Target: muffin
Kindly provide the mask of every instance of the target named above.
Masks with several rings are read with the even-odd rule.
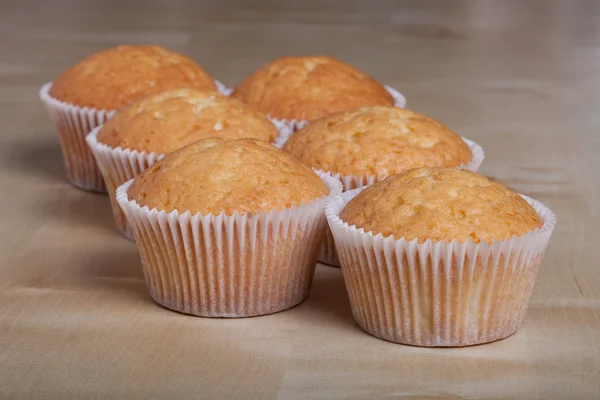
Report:
[[[477,170],[483,159],[483,151],[478,145],[462,138],[440,122],[426,116],[406,109],[379,106],[362,108],[348,112],[335,114],[317,121],[291,135],[285,142],[283,149],[311,167],[339,174],[345,191],[371,184],[388,176],[419,167],[460,167]],[[332,235],[328,231],[319,261],[335,266],[339,266]]]
[[[116,202],[116,187],[133,178],[163,155],[179,149],[200,139],[215,136],[227,139],[235,139],[247,137],[272,142],[277,137],[277,130],[265,115],[246,104],[213,91],[201,91],[193,89],[176,89],[152,95],[125,106],[116,115],[90,134],[87,139],[107,186],[118,228],[126,237],[132,237],[124,215]]]
[[[422,346],[463,346],[484,343],[504,338],[516,332],[522,323],[543,254],[555,223],[555,215],[539,202],[522,196],[473,172],[457,169],[418,168],[388,178],[364,189],[356,189],[345,193],[328,203],[326,213],[337,247],[354,317],[358,324],[370,334],[393,342]]]
[[[214,81],[205,70],[192,60],[185,56],[158,46],[139,46],[123,45],[93,54],[70,68],[57,78],[50,88],[49,95],[57,100],[82,107],[110,110],[116,110],[144,96],[176,88],[190,87],[202,90],[217,90]]]
[[[291,154],[309,166],[347,176],[356,176],[364,178],[375,176],[381,178],[419,167],[434,167],[467,165],[474,158],[468,145],[462,138],[440,122],[421,114],[402,108],[377,106],[379,107],[363,107],[352,111],[335,114],[321,119],[291,135],[284,144],[283,150]]]
[[[385,87],[357,69],[337,59],[326,56],[312,56],[308,57],[286,57],[278,59],[264,66],[236,86],[231,96],[247,103],[274,118],[291,121],[313,121],[338,112],[347,111],[363,106],[391,106],[395,104],[395,99]],[[397,95],[399,101],[404,104],[403,96]]]
[[[319,244],[325,224],[323,212],[326,196],[339,194],[342,190],[339,181],[324,173],[316,173],[289,155],[263,141],[248,139],[205,138],[168,155],[134,179],[119,187],[116,197],[132,228],[141,256],[150,293],[154,300],[165,307],[188,314],[211,317],[241,317],[273,313],[292,307],[306,298],[314,271]]]
[[[86,134],[112,116],[114,111],[133,101],[147,95],[177,88],[188,87],[204,90],[217,90],[214,81],[202,68],[193,61],[182,55],[157,46],[134,46],[124,45],[93,54],[67,70],[54,83],[43,85],[40,94],[57,128],[62,148],[69,180],[76,186],[83,189],[101,192],[105,191],[104,183],[90,151],[84,140]]]

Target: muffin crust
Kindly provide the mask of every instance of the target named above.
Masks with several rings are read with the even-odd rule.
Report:
[[[311,56],[309,57],[286,57],[278,59],[261,68],[236,87],[232,96],[252,105],[264,113],[276,118],[285,119],[307,120],[312,121],[337,112],[352,110],[360,106],[393,105],[393,99],[383,86],[359,70],[337,59],[326,56]]]
[[[471,241],[475,243],[482,241],[490,243],[495,239],[500,241],[515,235],[519,236],[542,227],[542,221],[533,208],[519,195],[511,190],[480,175],[469,171],[450,168],[421,168],[411,170],[403,174],[394,175],[364,190],[348,203],[340,215],[343,221],[376,235],[380,233],[385,237],[393,235],[395,239],[403,238],[408,241],[415,239],[422,243],[428,240],[449,242],[455,239],[460,242]]]
[[[146,95],[183,87],[190,87],[202,90],[216,90],[213,80],[202,67],[183,55],[153,45],[141,46],[123,45],[93,54],[67,70],[54,82],[50,90],[50,95],[59,100],[79,106],[111,110],[118,109],[125,105]]]
[[[192,89],[177,89],[146,97],[123,108],[103,126],[98,134],[98,141],[113,148],[121,147],[141,151],[161,153],[169,153],[203,138],[215,136],[232,139],[247,137],[271,142],[277,137],[277,130],[267,117],[252,107],[235,99],[231,99],[217,92],[211,91],[200,91]]]
[[[267,212],[308,203],[329,193],[327,186],[312,170],[288,154],[265,142],[252,139],[229,140],[222,138],[203,139],[170,154],[138,176],[128,191],[128,197],[140,205],[168,212],[173,211],[209,214],[257,213],[261,211]]]
[[[399,107],[363,107],[355,111],[335,114],[317,121],[295,133],[287,140],[283,149],[312,167],[345,175],[372,176],[383,177],[418,167],[434,167],[457,166],[468,163],[473,158],[470,149],[461,137],[439,122],[423,115]]]

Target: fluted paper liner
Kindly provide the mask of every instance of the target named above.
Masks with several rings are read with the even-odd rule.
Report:
[[[40,98],[45,105],[58,132],[68,179],[75,186],[85,190],[100,192],[105,192],[106,190],[101,174],[95,163],[93,155],[84,139],[86,134],[96,127],[102,124],[114,114],[114,110],[98,110],[93,108],[77,106],[54,99],[48,94],[52,83],[47,83],[40,89]]]
[[[326,223],[323,211],[327,196],[308,203],[278,211],[262,212],[258,214],[208,215],[160,211],[143,207],[127,197],[127,192],[132,180],[118,187],[117,199],[130,224],[140,253],[149,292],[156,302],[168,308],[184,313],[208,317],[244,317],[268,314],[284,310],[296,305],[306,298],[313,277],[319,246]],[[341,183],[328,174],[317,171],[330,190],[330,197],[341,193]]]
[[[319,262],[335,267],[339,267],[340,265],[331,231],[327,228],[318,259]],[[375,176],[363,176],[335,174],[341,180],[344,192],[350,190],[367,186],[386,178]],[[471,151],[472,155],[472,159],[469,163],[460,165],[458,168],[465,169],[477,172],[485,157],[484,150],[480,145],[473,141],[463,137],[463,141],[467,144]],[[288,131],[290,133],[281,135],[275,143],[275,147],[282,148],[286,142],[294,132]]]
[[[286,125],[290,130],[292,132],[298,131],[308,125],[310,121],[304,120],[298,120],[294,119],[290,120],[288,119],[284,119],[272,118],[281,123]],[[394,101],[394,106],[402,108],[405,108],[407,102],[405,97],[400,92],[393,88],[387,85],[383,85],[386,90],[393,97]]]
[[[229,97],[233,91],[233,88],[230,88],[226,86],[221,82],[217,80],[214,80],[215,85],[217,89],[217,91],[224,95]]]
[[[128,238],[133,240],[133,235],[126,218],[121,208],[116,201],[116,189],[122,184],[136,177],[159,160],[164,157],[164,154],[140,151],[121,147],[113,148],[98,141],[97,135],[102,126],[98,126],[87,135],[86,140],[94,156],[106,184],[111,203],[113,213],[117,227],[122,234]],[[279,135],[290,136],[286,125],[272,121],[278,130]]]
[[[372,234],[342,221],[339,216],[345,205],[363,189],[355,189],[328,200],[325,211],[337,248],[354,318],[360,327],[372,335],[392,342],[420,346],[464,346],[484,343],[504,338],[516,332],[522,323],[542,258],[556,220],[554,213],[540,202],[523,196],[539,215],[543,222],[543,227],[528,233],[492,243],[437,242],[429,240],[419,245],[417,239],[410,241]]]
[[[87,135],[86,140],[96,160],[107,187],[113,213],[117,227],[123,235],[133,240],[133,235],[129,226],[127,220],[116,199],[116,191],[119,186],[128,181],[136,177],[159,160],[165,155],[151,152],[147,152],[120,148],[122,147],[113,148],[98,141],[97,135],[102,126],[99,126]]]
[[[57,129],[68,178],[73,185],[82,189],[99,192],[106,192],[106,187],[103,180],[101,172],[96,164],[93,154],[85,141],[86,135],[114,115],[116,111],[77,106],[51,97],[49,93],[52,81],[43,85],[40,91],[40,98],[46,107]],[[230,89],[226,88],[221,82],[215,81],[218,91],[229,96]]]

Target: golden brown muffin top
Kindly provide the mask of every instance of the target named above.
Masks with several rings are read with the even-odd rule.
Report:
[[[50,95],[56,99],[82,107],[86,106],[98,109],[115,110],[146,95],[184,87],[190,87],[202,90],[216,90],[213,79],[205,70],[189,58],[158,46],[147,45],[143,46],[122,45],[93,54],[70,68],[57,78],[50,89]]]
[[[391,176],[367,188],[350,201],[340,215],[342,220],[375,235],[381,233],[384,237],[393,235],[395,239],[403,238],[408,241],[418,238],[420,243],[428,240],[449,242],[455,239],[463,243],[470,240],[476,243],[482,241],[491,243],[493,239],[502,240],[529,232],[542,227],[542,221],[536,212],[520,195],[505,187],[473,172],[450,168],[418,168],[405,173]]]
[[[248,137],[271,142],[277,137],[277,129],[265,115],[252,107],[238,100],[229,98],[217,92],[211,91],[200,91],[192,89],[176,89],[146,97],[119,110],[114,117],[108,120],[98,133],[98,141],[113,148],[119,147],[142,151],[160,153],[169,153],[203,138],[215,136],[232,139]]]
[[[168,212],[174,211],[209,214],[257,213],[261,211],[267,212],[307,203],[328,194],[328,188],[315,172],[288,154],[265,142],[252,139],[229,140],[222,138],[205,138],[168,155],[138,176],[128,191],[128,197],[140,205]]]
[[[232,96],[254,106],[266,114],[279,119],[315,120],[337,112],[352,110],[361,106],[394,105],[394,99],[383,86],[359,70],[337,59],[327,56],[312,56],[310,57],[286,57],[278,59],[261,68],[236,87]]]
[[[470,149],[461,137],[439,122],[428,117],[408,110],[395,107],[368,107],[349,112],[335,114],[316,121],[292,135],[284,145],[284,150],[312,167],[345,175],[374,176],[383,177],[419,167],[457,166],[468,163],[473,158]]]

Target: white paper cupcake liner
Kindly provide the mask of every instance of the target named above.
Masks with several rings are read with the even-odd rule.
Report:
[[[453,241],[448,243],[429,241],[419,244],[417,239],[410,241],[372,234],[342,221],[339,216],[345,205],[363,189],[355,189],[328,200],[325,211],[337,248],[354,318],[360,327],[372,335],[393,342],[419,346],[464,346],[484,343],[504,338],[516,332],[522,323],[543,255],[556,221],[554,213],[540,202],[523,196],[539,215],[543,222],[543,228],[491,244]]]
[[[304,120],[298,120],[294,119],[290,120],[286,119],[278,119],[273,117],[269,117],[285,125],[289,128],[292,133],[301,129],[308,125],[310,121]],[[387,85],[383,85],[384,87],[393,98],[394,100],[394,106],[402,108],[405,108],[407,103],[405,96],[395,89]]]
[[[326,222],[323,211],[327,196],[308,203],[278,211],[262,212],[258,214],[208,215],[160,211],[143,207],[127,197],[127,192],[132,180],[117,188],[117,201],[123,209],[130,224],[139,249],[149,292],[156,302],[170,309],[189,314],[208,317],[243,317],[269,314],[290,308],[298,304],[306,298],[313,277],[319,245]],[[330,190],[330,197],[341,193],[341,183],[328,174],[317,171]]]
[[[334,244],[333,238],[330,231],[327,228],[324,238],[318,261],[333,267],[339,267],[340,265]],[[370,176],[344,175],[338,174],[336,176],[341,180],[344,192],[350,190],[367,186],[377,182],[386,177]],[[458,168],[465,169],[477,172],[484,160],[485,156],[484,150],[480,145],[473,141],[463,137],[463,141],[469,146],[472,154],[472,159],[469,163],[460,165]],[[293,132],[289,129],[287,134],[282,134],[275,143],[275,147],[282,148]]]
[[[107,188],[113,213],[118,230],[127,238],[134,240],[134,238],[126,218],[121,208],[116,201],[116,189],[124,183],[136,177],[159,160],[165,155],[152,152],[139,151],[122,147],[113,148],[102,143],[97,140],[97,135],[102,126],[102,124],[92,130],[86,137],[87,143],[92,152]],[[272,121],[278,130],[279,135],[289,136],[289,130],[287,126]]]
[[[218,92],[219,92],[224,95],[229,97],[233,91],[233,88],[230,88],[226,86],[221,82],[217,80],[214,81],[214,82],[216,86]]]
[[[164,157],[164,154],[142,152],[130,149],[124,149],[120,147],[113,148],[102,143],[97,140],[97,135],[102,126],[98,126],[91,131],[86,137],[86,141],[94,156],[105,182],[107,187],[113,213],[117,227],[122,234],[128,238],[133,240],[133,235],[129,226],[127,220],[116,199],[116,191],[119,186],[128,181],[136,177],[159,160]]]
[[[57,129],[61,145],[68,178],[73,185],[81,189],[105,193],[106,189],[101,173],[96,163],[93,155],[85,141],[86,135],[95,128],[101,125],[108,119],[114,115],[114,110],[95,109],[88,107],[81,107],[52,98],[49,93],[52,81],[43,85],[40,90],[40,98],[45,105]],[[225,87],[222,83],[215,81],[218,90],[227,95],[232,91]]]
[[[84,139],[86,134],[96,127],[102,124],[114,114],[114,110],[101,110],[85,107],[80,107],[60,101],[51,97],[49,92],[52,82],[44,84],[40,91],[40,98],[45,105],[57,129],[68,178],[73,185],[81,189],[99,192],[106,192],[102,175],[97,167],[92,154]]]

